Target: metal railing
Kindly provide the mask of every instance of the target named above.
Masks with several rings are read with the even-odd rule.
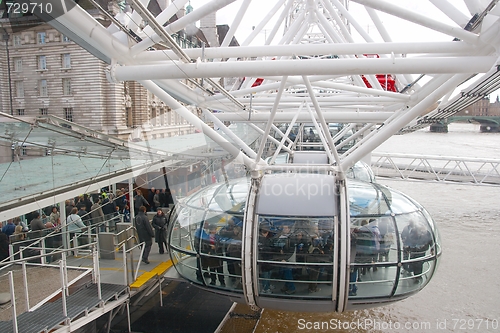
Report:
[[[75,257],[80,252],[85,252],[87,257],[92,256],[92,268],[88,268],[72,281],[76,281],[88,274],[92,273],[92,281],[97,287],[97,298],[102,300],[100,267],[99,260],[99,233],[110,230],[110,220],[89,225],[86,230],[80,233],[73,231],[64,231],[56,229],[25,233],[23,241],[18,239],[19,234],[11,236],[10,253],[9,259],[0,262],[0,276],[7,275],[9,280],[11,301],[13,331],[17,333],[18,329],[16,301],[14,287],[14,278],[13,273],[15,265],[22,265],[23,285],[26,307],[26,311],[33,311],[42,305],[56,293],[61,295],[63,316],[67,317],[68,312],[66,299],[69,294],[69,289],[67,257],[73,253]],[[30,296],[28,290],[28,275],[26,269],[27,264],[35,266],[49,266],[53,268],[56,264],[54,258],[59,261],[60,280],[61,286],[56,291],[33,307],[30,306]],[[139,273],[140,262],[134,267],[133,251],[139,247],[141,251],[140,258],[144,249],[143,243],[138,244],[136,236],[135,227],[131,226],[115,234],[113,238],[114,242],[113,247],[115,252],[123,252],[123,263],[124,285],[130,285],[130,277],[135,281]],[[64,248],[63,240],[70,233],[73,237],[67,244],[69,248]],[[127,311],[128,321],[130,327],[130,316],[127,303]],[[4,275],[1,271],[7,271]]]
[[[465,158],[459,157],[422,155],[406,154],[372,153],[372,159],[371,166],[376,176],[393,178],[430,180],[444,182],[453,182],[483,185],[500,185],[500,159]]]
[[[27,313],[35,310],[56,294],[61,294],[62,300],[62,309],[64,317],[67,317],[67,310],[66,297],[69,296],[69,289],[70,283],[68,280],[66,253],[75,249],[55,249],[49,253],[42,253],[25,258],[22,257],[22,250],[17,253],[21,256],[18,260],[11,256],[9,261],[0,262],[0,272],[8,271],[0,276],[8,275],[11,301],[12,321],[13,333],[19,332],[18,328],[16,295],[14,285],[14,266],[19,263],[22,267],[23,285],[24,299]],[[41,259],[54,254],[61,254],[61,260],[59,260],[60,284],[60,288],[33,307],[30,304],[29,284],[27,270],[27,260],[39,259],[43,262],[47,262]],[[80,246],[81,247],[92,247],[93,269],[86,269],[77,277],[73,279],[73,282],[77,281],[92,271],[92,281],[97,287],[97,295],[98,299],[102,299],[101,292],[101,284],[99,270],[99,264],[97,246],[97,242]],[[22,249],[29,247],[34,250],[42,250],[42,247],[28,245]],[[35,279],[40,280],[39,275]]]

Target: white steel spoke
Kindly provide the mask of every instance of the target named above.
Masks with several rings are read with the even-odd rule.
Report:
[[[287,137],[293,123],[297,126],[317,126],[317,146],[335,161],[337,168],[344,170],[371,153],[377,147],[394,134],[418,129],[453,114],[471,103],[476,95],[489,94],[500,87],[498,59],[500,21],[497,1],[471,0],[458,1],[440,0],[409,0],[405,7],[395,0],[270,0],[265,3],[247,0],[212,0],[197,4],[192,0],[192,10],[183,12],[188,0],[174,0],[154,15],[148,1],[130,0],[115,26],[104,27],[78,6],[50,22],[54,27],[73,34],[81,45],[110,64],[106,75],[111,82],[143,81],[172,105],[191,123],[199,128],[200,119],[193,110],[202,111],[221,128],[234,144],[221,140],[217,133],[210,134],[229,151],[244,160],[248,168],[259,168],[265,158],[284,152],[292,153],[303,146],[298,137],[293,140]],[[224,125],[241,122],[246,123],[263,135],[259,145],[246,146],[243,140],[237,140]],[[220,14],[229,9],[233,11],[223,36],[211,35]],[[190,47],[178,38],[189,31],[203,37],[204,47]],[[340,124],[339,131],[329,135],[329,124]],[[201,26],[201,21],[213,23],[212,27]],[[180,108],[181,104],[193,106],[188,109]],[[213,130],[209,126],[202,129],[207,133]],[[306,106],[310,112],[300,112]]]

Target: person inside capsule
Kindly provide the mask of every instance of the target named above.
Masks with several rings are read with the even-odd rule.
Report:
[[[259,255],[259,259],[263,261],[271,261],[273,258],[271,241],[270,232],[270,227],[268,223],[264,223],[259,226],[259,236],[258,245]],[[261,262],[259,266],[260,270],[260,274],[262,286],[261,292],[264,294],[271,294],[270,284],[270,280],[272,267],[272,264],[265,262]]]
[[[259,231],[259,261],[261,281],[261,294],[270,294],[275,285],[266,281],[275,282],[277,291],[272,293],[285,296],[294,295],[298,297],[306,296],[315,297],[314,294],[321,291],[321,284],[331,285],[333,269],[332,265],[334,249],[333,230],[326,230],[326,226],[332,225],[333,219],[327,218],[321,219],[299,218],[265,218],[261,217]],[[322,231],[318,228],[322,219],[322,227]],[[325,288],[326,293],[331,289]]]

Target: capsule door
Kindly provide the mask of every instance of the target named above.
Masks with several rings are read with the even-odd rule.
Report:
[[[252,248],[246,247],[252,255],[245,256],[251,260],[252,267],[245,267],[253,273],[252,284],[246,284],[247,302],[254,301],[257,306],[292,311],[337,311],[339,286],[339,247],[345,246],[346,238],[341,236],[342,230],[338,216],[339,196],[333,176],[321,174],[272,174],[264,176],[260,181],[253,181],[249,199],[254,195],[255,204],[246,203],[248,208],[255,207],[254,211],[247,210],[247,223],[252,220],[246,229],[246,239],[252,239]],[[345,284],[345,278],[340,280]],[[253,300],[248,297],[253,295]]]

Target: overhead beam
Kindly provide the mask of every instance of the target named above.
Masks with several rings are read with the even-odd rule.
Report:
[[[241,61],[236,64],[231,62],[195,63],[170,62],[165,64],[145,65],[132,65],[126,66],[114,65],[110,66],[110,78],[116,82],[132,80],[149,80],[222,77],[259,77],[269,75],[292,76],[301,75],[363,75],[385,73],[400,74],[428,73],[433,74],[456,73],[476,73],[489,71],[499,57],[494,56],[473,56],[471,57],[447,57],[368,59],[322,59],[266,61]]]
[[[351,112],[348,111],[344,112],[323,112],[326,122],[336,122],[349,123],[353,122],[362,123],[379,123],[383,122],[393,115],[393,112]],[[270,117],[270,112],[251,113],[251,120],[248,120],[248,113],[242,112],[231,112],[229,113],[216,113],[213,115],[222,121],[239,122],[268,122]],[[290,122],[296,113],[294,112],[277,112],[274,118],[274,122]],[[298,115],[297,122],[311,122],[310,114],[305,113]]]
[[[471,54],[475,49],[474,45],[458,41],[446,41],[444,42],[426,42],[416,43],[400,42],[378,43],[340,43],[318,44],[298,44],[255,46],[221,47],[207,48],[203,50],[199,48],[184,49],[184,52],[193,59],[204,57],[206,59],[229,58],[248,58],[286,56],[291,57],[295,55],[321,56],[330,55],[373,54],[442,54]],[[179,58],[172,50],[158,50],[139,54],[135,57],[140,63],[149,62],[156,62],[170,60],[179,60]]]

